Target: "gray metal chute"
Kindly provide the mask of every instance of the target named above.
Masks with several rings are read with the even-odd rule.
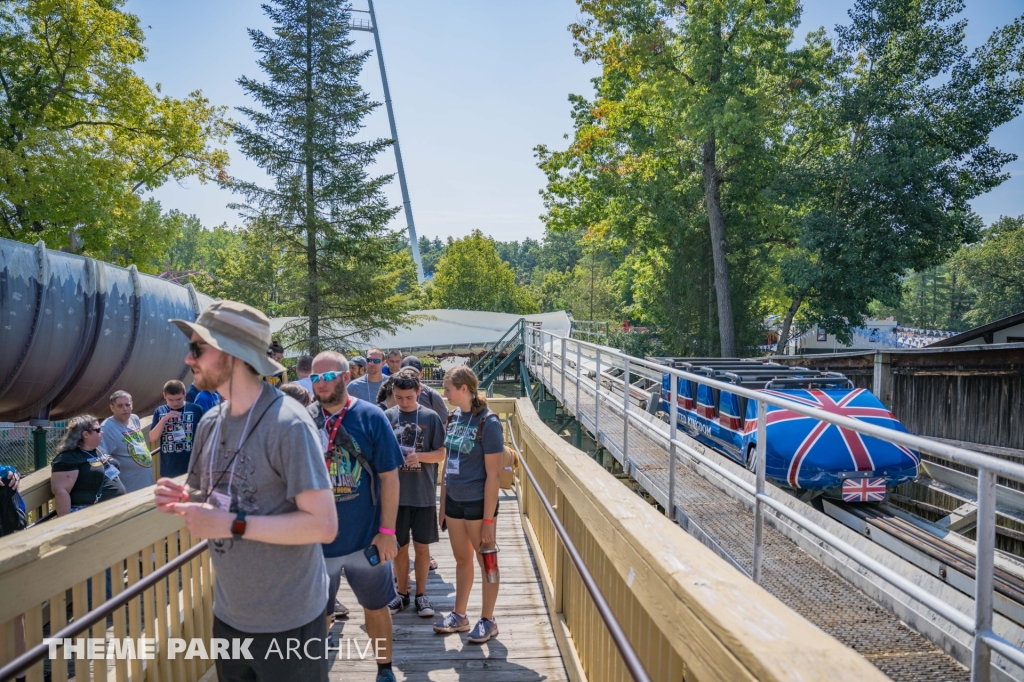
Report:
[[[0,238],[0,421],[61,419],[84,413],[107,417],[109,394],[122,388],[132,394],[136,413],[146,414],[160,403],[162,385],[169,379],[186,379],[189,373],[184,361],[189,341],[167,320],[174,318],[193,320],[213,299],[188,287],[139,273],[134,266],[126,269],[85,257],[45,249],[42,241],[33,246]]]

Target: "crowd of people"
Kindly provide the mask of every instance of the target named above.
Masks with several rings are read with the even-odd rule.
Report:
[[[467,611],[477,563],[484,569],[483,550],[494,551],[501,456],[505,447],[501,424],[478,393],[477,378],[468,367],[453,368],[444,377],[444,396],[422,382],[423,365],[417,357],[373,347],[351,360],[335,350],[297,358],[293,382],[281,362],[285,349],[270,336],[269,321],[260,311],[239,303],[221,301],[209,306],[195,322],[172,320],[190,340],[186,361],[195,379],[190,388],[175,379],[163,384],[163,404],[154,411],[147,435],[128,392],[117,390],[110,397],[111,416],[102,421],[91,414],[72,419],[52,465],[51,484],[59,517],[153,485],[158,511],[181,515],[193,537],[209,539],[215,578],[214,637],[252,639],[252,659],[216,661],[219,680],[326,680],[334,642],[330,624],[350,611],[337,599],[342,575],[364,613],[367,636],[375,643],[378,682],[392,681],[392,616],[406,609],[433,621],[435,633],[468,633],[468,642],[484,643],[499,633],[494,611],[500,583],[484,581],[480,618],[473,625]],[[437,567],[430,552],[446,529],[456,564],[456,600],[450,613],[436,615],[427,591],[429,571]],[[291,638],[311,642],[302,658],[265,655]],[[154,454],[158,447],[160,478],[154,481]]]

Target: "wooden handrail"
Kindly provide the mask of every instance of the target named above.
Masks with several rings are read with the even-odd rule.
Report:
[[[517,399],[511,424],[523,460],[534,475],[520,476],[517,488],[524,529],[537,561],[555,634],[571,678],[596,682],[622,679],[630,674],[583,584],[538,493],[543,492],[652,679],[747,680],[788,680],[827,679],[832,682],[877,681],[888,679],[863,657],[818,629],[666,518],[587,455],[555,435],[540,418],[528,398]]]

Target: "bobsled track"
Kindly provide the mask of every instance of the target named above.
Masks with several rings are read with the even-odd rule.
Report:
[[[671,420],[650,405],[660,397],[664,367],[628,356],[617,350],[553,335],[541,330],[526,330],[525,355],[531,378],[544,387],[540,399],[557,405],[541,411],[568,440],[574,424],[582,427],[593,450],[611,454],[612,468],[706,546],[826,632],[861,653],[894,680],[970,680],[975,637],[976,543],[892,506],[881,504],[862,505],[822,500],[817,509],[767,482],[757,505],[763,512],[763,526],[756,529],[754,510],[757,477],[728,458],[670,427]],[[991,679],[1024,679],[1020,646],[1024,641],[1024,561],[994,550],[994,500],[981,500],[978,509],[978,536],[991,535],[980,561],[995,564],[991,576],[982,576],[995,596],[979,605],[981,611],[992,608],[993,628],[1016,663],[994,653]],[[985,460],[1003,475],[1017,480],[1024,472],[1016,465],[962,450],[948,459],[964,464],[962,456]],[[925,439],[909,436],[915,448],[937,457],[958,449],[932,441],[933,447],[919,447]],[[687,374],[686,378],[699,383],[716,384],[705,377]],[[961,495],[978,500],[973,491],[959,491]],[[755,550],[757,533],[762,534],[761,550]],[[735,386],[714,385],[735,392]]]
[[[160,403],[162,384],[170,378],[187,379],[188,371],[183,361],[189,341],[167,321],[173,318],[193,320],[213,300],[191,288],[137,272],[136,267],[122,268],[93,259],[46,249],[42,241],[33,246],[0,238],[0,421],[16,422],[31,419],[40,423],[86,413],[107,416],[109,393],[117,387],[132,394],[136,413],[147,414]]]

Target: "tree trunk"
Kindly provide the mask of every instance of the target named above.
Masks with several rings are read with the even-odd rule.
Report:
[[[709,221],[714,270],[715,292],[716,292],[721,352],[721,357],[734,357],[737,353],[730,291],[724,218],[721,209],[720,187],[722,180],[716,165],[716,140],[713,132],[703,146],[703,176],[705,187],[705,198]]]
[[[306,6],[306,31],[305,112],[306,117],[305,132],[305,214],[304,218],[306,237],[307,284],[307,312],[310,355],[316,356],[320,351],[319,325],[320,305],[318,273],[317,234],[313,170],[315,166],[313,155],[314,142],[313,137],[314,105],[313,101],[312,26],[312,9],[308,0]]]
[[[787,354],[787,346],[792,322],[801,304],[804,294],[801,290],[793,300],[784,318],[780,334],[776,351],[776,355],[782,355]]]

